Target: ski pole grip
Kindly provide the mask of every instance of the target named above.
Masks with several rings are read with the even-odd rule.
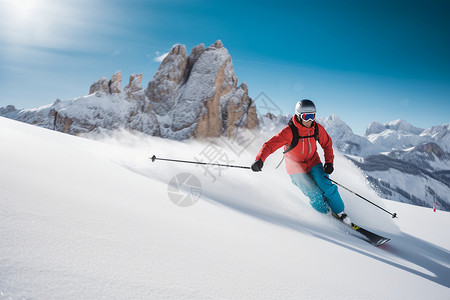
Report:
[[[155,162],[156,158],[156,157],[154,154],[151,158],[152,162]]]

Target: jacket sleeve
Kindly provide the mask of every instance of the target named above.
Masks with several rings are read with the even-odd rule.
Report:
[[[292,132],[289,126],[287,126],[269,140],[263,144],[263,145],[256,157],[256,161],[260,159],[264,162],[268,156],[284,145],[290,144],[292,141]]]
[[[323,149],[324,151],[325,163],[333,163],[334,161],[334,154],[332,146],[332,140],[331,138],[325,129],[322,125],[318,124],[319,136],[318,134],[319,143]]]

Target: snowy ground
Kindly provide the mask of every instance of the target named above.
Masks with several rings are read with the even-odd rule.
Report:
[[[118,131],[114,136],[97,136],[100,142],[59,133],[6,119],[0,117],[0,299],[285,299],[450,299],[450,213],[412,206],[381,199],[367,187],[359,170],[342,156],[337,155],[333,178],[398,215],[396,220],[344,190],[340,189],[347,206],[346,210],[355,222],[392,239],[389,243],[377,248],[360,239],[330,216],[321,215],[310,208],[305,197],[292,185],[282,166],[275,170],[282,154],[277,152],[267,160],[263,173],[256,173],[243,169],[205,169],[200,166],[149,160],[150,155],[189,160],[197,159],[228,158],[235,164],[249,166],[266,136],[258,137],[240,153],[235,153],[224,144],[231,141],[219,140],[215,146],[207,142],[176,142]],[[193,174],[201,183],[201,195],[196,203],[189,207],[176,206],[168,192],[169,182],[180,173]],[[178,195],[192,195],[182,190]]]

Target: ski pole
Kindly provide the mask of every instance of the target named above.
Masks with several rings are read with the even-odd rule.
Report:
[[[324,177],[326,178],[337,185],[343,188],[359,197],[375,206],[391,215],[393,219],[394,218],[398,218],[396,213],[392,213],[383,208],[367,199],[366,198],[351,190],[335,181],[331,179],[327,176]]]
[[[209,163],[193,161],[180,160],[163,158],[157,158],[154,154],[150,159],[154,162],[157,160],[167,161],[174,162],[187,163],[205,165],[219,166],[226,167],[230,167],[246,169],[250,169],[252,168],[247,166],[229,165],[225,164]]]

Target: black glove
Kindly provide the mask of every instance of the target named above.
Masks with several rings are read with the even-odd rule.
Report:
[[[251,165],[251,167],[252,171],[257,172],[258,172],[262,171],[263,163],[261,159],[260,159],[256,161]]]
[[[324,172],[327,174],[331,174],[334,170],[333,164],[331,163],[325,163],[324,168]]]

